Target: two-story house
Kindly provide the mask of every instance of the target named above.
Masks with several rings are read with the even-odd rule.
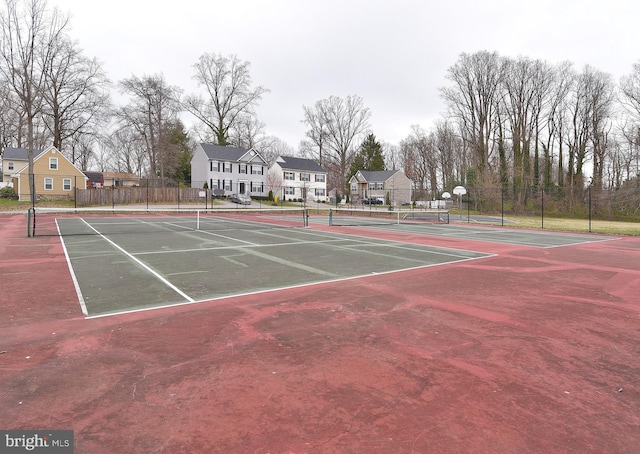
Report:
[[[255,150],[201,143],[195,148],[191,162],[191,174],[192,178],[191,187],[200,188],[207,187],[211,189],[213,194],[218,195],[245,194],[259,196],[265,196],[265,180],[267,175],[268,165],[259,152]]]
[[[9,171],[12,161],[14,169],[10,176],[13,183],[13,188],[21,200],[30,200],[32,188],[38,198],[47,198],[56,199],[63,198],[74,199],[76,188],[85,188],[87,177],[76,166],[54,147],[51,146],[42,151],[34,152],[33,170],[34,176],[33,189],[29,182],[28,155],[25,149],[5,149],[5,158],[3,164]],[[20,168],[15,168],[17,163],[20,163]]]
[[[269,169],[268,189],[273,191],[274,196],[277,196],[283,200],[296,200],[300,199],[320,202],[328,200],[328,195],[326,187],[327,173],[318,163],[310,159],[285,156],[279,156]]]
[[[350,194],[351,200],[355,202],[370,198],[378,198],[395,206],[410,203],[412,196],[412,182],[401,170],[393,170],[389,171],[359,171],[349,180],[350,186]]]

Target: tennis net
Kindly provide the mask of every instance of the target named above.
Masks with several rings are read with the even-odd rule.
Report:
[[[73,208],[69,209],[53,208],[30,208],[28,215],[28,236],[61,236],[86,235],[143,234],[194,231],[200,230],[209,231],[307,227],[308,217],[305,209],[293,207],[245,208],[180,209],[176,208],[155,208]]]
[[[449,224],[449,210],[369,210],[342,208],[330,209],[329,220],[329,224],[335,226],[364,226],[387,225],[394,224],[398,225],[403,224]]]

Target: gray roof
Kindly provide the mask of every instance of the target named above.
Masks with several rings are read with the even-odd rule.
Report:
[[[280,156],[278,163],[282,169],[314,172],[321,173],[326,173],[326,170],[321,167],[317,162],[311,159],[294,157],[284,156]]]
[[[360,171],[360,172],[367,182],[383,182],[387,180],[393,176],[399,170],[391,170],[387,171]]]
[[[251,150],[246,149],[228,146],[223,146],[211,144],[201,143],[201,146],[209,159],[231,161],[239,161],[244,155]]]
[[[8,160],[10,159],[21,160],[28,161],[28,150],[24,148],[19,148],[5,147],[3,151],[3,158]],[[34,158],[43,152],[43,150],[34,150]]]
[[[88,179],[88,181],[95,182],[103,182],[104,177],[103,176],[103,172],[93,171],[83,171],[83,172]]]

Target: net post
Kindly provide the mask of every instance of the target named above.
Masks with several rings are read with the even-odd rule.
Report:
[[[32,237],[31,226],[31,219],[32,213],[32,209],[30,206],[27,211],[27,237]]]
[[[197,214],[196,219],[196,230],[200,230],[200,210],[197,210],[196,213]]]
[[[329,226],[332,226],[333,224],[333,210],[331,207],[329,210]]]

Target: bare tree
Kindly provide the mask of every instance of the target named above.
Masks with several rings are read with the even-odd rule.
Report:
[[[639,186],[640,184],[640,61],[633,65],[633,72],[627,76],[623,76],[620,81],[620,101],[629,118],[624,127],[622,127],[623,135],[628,148],[631,161],[635,160],[635,177]],[[628,176],[631,173],[627,171]]]
[[[84,134],[78,134],[69,137],[69,139],[65,142],[68,146],[67,156],[73,156],[74,160],[72,161],[78,168],[86,170],[86,169],[90,169],[93,162],[94,154],[93,147],[96,142],[96,138],[94,135]]]
[[[552,75],[550,98],[545,110],[546,120],[546,139],[542,145],[544,156],[543,186],[547,188],[552,187],[553,177],[552,167],[555,159],[557,156],[557,171],[556,182],[560,188],[564,186],[565,157],[564,150],[564,139],[566,132],[566,117],[567,111],[568,95],[574,83],[576,75],[570,62],[564,62],[554,67]]]
[[[437,148],[435,142],[435,135],[429,133],[418,125],[413,125],[411,129],[411,133],[407,138],[402,141],[400,146],[405,159],[405,172],[409,178],[413,180],[417,185],[418,194],[421,198],[425,197],[432,198],[438,191],[439,186],[438,181],[439,158]]]
[[[304,119],[301,121],[309,128],[305,133],[307,140],[301,142],[300,147],[302,154],[311,158],[313,155],[320,166],[324,166],[326,160],[326,149],[328,141],[327,121],[322,110],[317,103],[315,108],[303,106],[304,114]]]
[[[516,60],[506,59],[506,69],[503,80],[504,89],[501,113],[505,114],[510,135],[513,157],[513,185],[515,194],[519,203],[525,203],[529,187],[533,186],[539,186],[540,177],[539,170],[539,138],[541,129],[546,118],[542,116],[543,108],[548,102],[552,78],[552,69],[544,62],[522,57]]]
[[[440,161],[439,166],[443,188],[451,188],[463,180],[456,170],[459,169],[464,158],[464,146],[457,133],[453,124],[445,120],[436,121],[435,140],[435,146],[438,152],[438,156]]]
[[[255,116],[254,109],[263,94],[267,93],[269,90],[261,86],[253,87],[249,69],[250,63],[239,60],[235,55],[227,56],[204,53],[194,66],[195,70],[194,80],[206,91],[206,96],[192,95],[186,97],[183,104],[184,108],[205,125],[213,134],[218,145],[229,145],[231,131],[241,119],[243,115]]]
[[[486,180],[490,175],[489,171],[490,157],[495,140],[494,133],[498,101],[501,94],[501,85],[505,72],[505,61],[496,53],[483,51],[472,54],[462,54],[456,64],[448,69],[447,79],[453,82],[453,87],[441,88],[441,95],[449,107],[450,115],[458,121],[463,131],[463,137],[474,151],[474,164],[480,172],[480,178]]]
[[[15,101],[15,92],[11,89],[9,84],[0,80],[0,148],[12,146],[22,147],[22,133],[24,129],[24,117],[19,109],[16,109],[17,104]]]
[[[165,171],[165,165],[170,159],[169,139],[165,136],[171,131],[167,124],[175,123],[179,109],[179,98],[180,90],[176,87],[168,85],[163,75],[153,75],[140,78],[133,76],[120,82],[121,92],[131,96],[130,103],[119,110],[117,116],[123,124],[128,124],[134,127],[137,134],[144,140],[147,153],[151,177],[159,177],[164,185]]]
[[[613,124],[611,119],[613,111],[614,89],[611,77],[609,74],[599,71],[595,71],[593,77],[590,95],[590,101],[592,105],[591,127],[592,133],[591,137],[592,149],[593,172],[592,177],[592,187],[600,189],[603,187],[604,171],[610,145],[616,141],[611,140]]]
[[[620,101],[623,106],[629,115],[631,115],[639,128],[640,126],[640,61],[633,65],[633,72],[630,74],[622,77],[620,81]]]
[[[125,125],[108,136],[102,141],[100,147],[105,150],[109,157],[109,161],[103,163],[102,171],[113,170],[118,172],[133,173],[142,178],[148,156],[144,139],[136,132],[135,128],[129,125]]]
[[[634,123],[626,124],[620,127],[620,133],[622,137],[621,141],[625,143],[627,150],[625,153],[628,157],[627,161],[628,163],[625,167],[626,173],[626,177],[629,181],[633,177],[635,177],[638,185],[640,186],[640,127]],[[633,165],[635,161],[635,171],[632,171]]]
[[[264,136],[264,123],[260,122],[255,116],[247,114],[240,114],[233,126],[229,131],[229,144],[241,148],[249,149],[257,147],[261,139],[261,136]]]
[[[72,138],[74,143],[88,144],[96,138],[101,126],[106,120],[110,102],[108,91],[109,82],[100,63],[83,56],[76,43],[64,37],[56,43],[57,46],[45,71],[43,94],[46,104],[42,110],[46,126],[53,137],[53,145],[64,153],[75,165],[83,156],[74,153],[76,147],[71,147],[71,154],[63,146],[65,141]],[[76,136],[81,135],[89,136],[86,140]]]
[[[382,141],[383,154],[385,159],[385,165],[386,169],[393,170],[397,170],[402,167],[401,162],[400,151],[400,147],[396,145]]]
[[[610,76],[589,66],[585,66],[584,70],[576,78],[576,82],[570,94],[570,101],[568,115],[568,127],[567,144],[569,149],[568,176],[569,187],[584,187],[584,165],[591,155],[594,162],[594,182],[599,188],[602,176],[601,163],[605,158],[607,137],[610,127],[610,120],[612,96],[612,89],[610,81]]]
[[[274,163],[278,156],[294,156],[295,153],[293,147],[288,144],[284,141],[274,136],[265,136],[259,141],[257,150],[258,149],[268,164]]]
[[[346,190],[346,178],[353,158],[356,152],[356,140],[367,131],[371,114],[370,110],[364,106],[362,98],[354,95],[343,98],[333,96],[319,101],[312,107],[303,106],[304,114],[304,123],[310,128],[307,132],[308,137],[322,138],[322,147],[317,150],[323,157],[317,156],[316,160],[328,171],[333,171],[336,185],[341,190]]]
[[[58,14],[57,10],[49,11],[45,0],[26,0],[22,10],[19,6],[17,0],[5,0],[5,9],[0,16],[0,70],[2,77],[16,94],[17,108],[23,112],[27,127],[27,142],[29,182],[32,203],[35,204],[36,196],[34,189],[33,161],[34,157],[34,124],[41,111],[43,101],[44,71],[49,66],[58,43],[68,22],[67,18]]]

